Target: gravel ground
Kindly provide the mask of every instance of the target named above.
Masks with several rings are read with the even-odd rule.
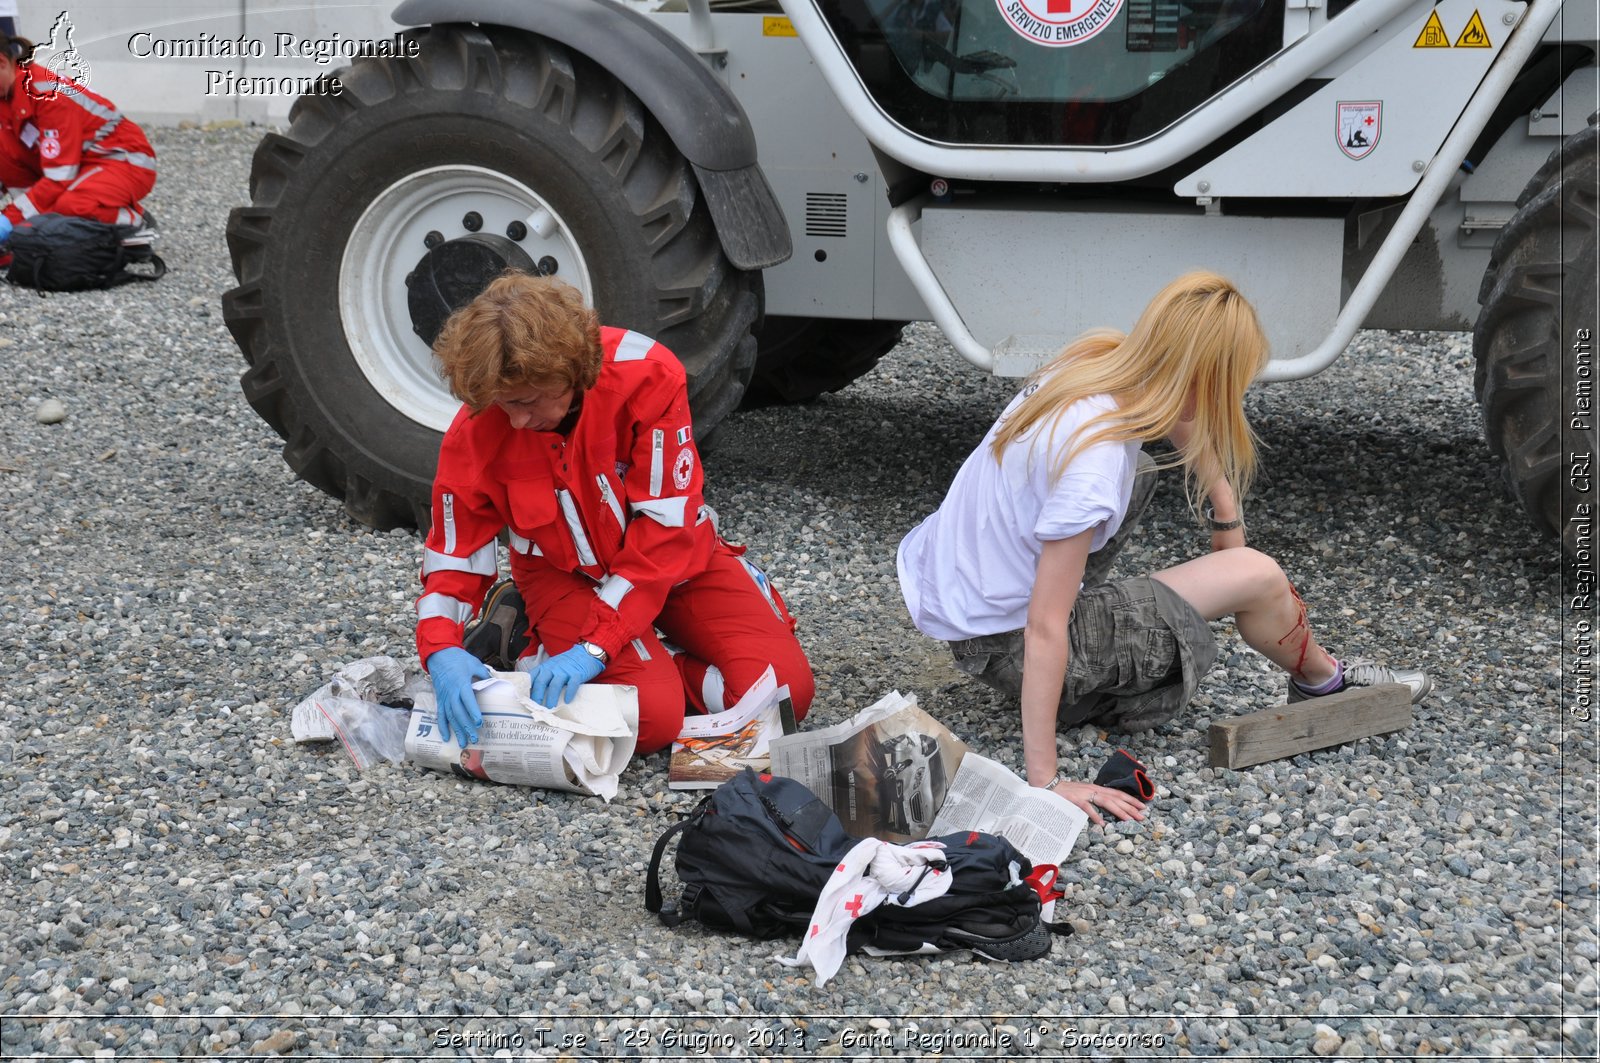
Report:
[[[1336,650],[1427,667],[1439,684],[1406,732],[1237,772],[1206,768],[1207,724],[1282,701],[1283,681],[1221,624],[1222,659],[1183,718],[1153,734],[1119,737],[1084,728],[1061,736],[1062,755],[1088,775],[1119,744],[1150,764],[1161,791],[1146,824],[1089,831],[1070,862],[1068,912],[1080,930],[1043,962],[1004,967],[960,957],[850,962],[824,990],[769,960],[775,946],[658,925],[643,910],[643,870],[653,838],[695,801],[666,789],[661,757],[636,764],[614,804],[464,782],[386,766],[359,777],[340,753],[294,747],[285,710],[347,660],[408,652],[419,545],[409,533],[372,533],[292,475],[236,384],[243,363],[221,321],[217,297],[231,282],[223,238],[226,210],[243,198],[254,131],[158,131],[164,175],[153,199],[172,273],[158,285],[46,298],[0,289],[0,341],[9,384],[0,395],[0,539],[10,557],[0,613],[0,1014],[0,1056],[543,1054],[667,1054],[913,1055],[954,1032],[947,1055],[1594,1055],[1596,986],[1594,734],[1561,730],[1559,557],[1504,496],[1480,436],[1465,335],[1365,333],[1333,373],[1252,397],[1267,466],[1249,510],[1253,543],[1279,558],[1310,602],[1312,622]],[[1012,388],[961,364],[931,327],[918,326],[873,375],[811,407],[739,414],[706,462],[712,502],[783,587],[820,681],[812,723],[835,723],[892,688],[903,689],[985,754],[1021,767],[1016,708],[957,675],[943,646],[917,635],[904,616],[892,570],[894,544],[931,507]],[[1168,484],[1122,570],[1157,569],[1204,548]],[[45,399],[65,404],[64,423],[35,421]]]

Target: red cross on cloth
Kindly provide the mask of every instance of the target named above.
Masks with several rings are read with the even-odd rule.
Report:
[[[849,901],[844,904],[843,908],[851,914],[852,918],[859,918],[862,913],[863,903],[863,895],[857,894]]]
[[[1052,14],[1070,14],[1071,10],[1072,0],[1047,0],[1047,13]]]

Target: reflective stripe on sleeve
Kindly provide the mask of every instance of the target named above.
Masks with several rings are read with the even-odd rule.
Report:
[[[440,571],[460,571],[482,576],[493,577],[497,571],[495,548],[497,544],[492,540],[465,558],[425,549],[422,570],[424,576]]]
[[[665,432],[661,429],[655,429],[652,433],[652,445],[651,470],[649,484],[649,494],[659,497],[662,491],[663,473],[663,459]]]
[[[604,473],[596,474],[596,480],[599,486],[601,496],[613,513],[619,527],[626,527],[626,520],[620,503],[611,487],[609,480]]]
[[[699,508],[696,521],[696,526],[709,522],[712,526],[714,532],[718,532],[718,516],[716,512],[710,505],[702,504]]]
[[[62,81],[43,81],[33,80],[30,85],[33,92],[47,94],[53,90],[60,96],[68,99],[95,117],[107,122],[120,121],[121,115],[114,109],[103,106],[92,99],[75,84]]]
[[[79,169],[77,164],[70,165],[46,167],[42,171],[45,178],[59,182],[68,182],[76,177]]]
[[[121,149],[106,149],[91,145],[94,149],[91,154],[95,160],[114,161],[124,162],[135,166],[152,170],[156,170],[156,161],[153,156],[139,152],[131,152]]]
[[[630,330],[625,333],[616,350],[613,361],[620,362],[642,360],[654,345],[654,341],[649,337]]]
[[[27,194],[22,194],[15,197],[13,202],[18,208],[23,218],[30,218],[36,216],[39,212]]]
[[[441,593],[429,593],[418,600],[416,608],[418,621],[441,617],[462,625],[471,618],[472,608],[468,603]]]
[[[631,643],[641,661],[650,661],[652,658],[642,640],[643,639],[634,639]]]
[[[575,504],[569,491],[563,489],[557,491],[558,500],[576,547],[580,564],[585,565],[595,565],[597,561],[578,514]]]
[[[648,516],[664,527],[684,527],[687,498],[682,496],[670,498],[654,499],[630,503],[630,508],[634,513]]]
[[[633,588],[633,584],[625,578],[616,574],[610,574],[603,578],[596,589],[597,596],[614,610],[620,608],[620,603]]]
[[[116,114],[110,119],[104,122],[94,133],[90,139],[89,143],[96,143],[104,139],[108,136],[120,125],[122,118],[121,114]]]

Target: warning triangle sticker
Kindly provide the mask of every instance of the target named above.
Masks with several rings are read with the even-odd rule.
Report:
[[[1450,48],[1448,35],[1443,26],[1436,11],[1430,13],[1429,17],[1413,46],[1415,48]]]
[[[1456,40],[1454,46],[1460,48],[1491,48],[1492,44],[1478,10],[1474,10],[1472,16],[1460,35]]]

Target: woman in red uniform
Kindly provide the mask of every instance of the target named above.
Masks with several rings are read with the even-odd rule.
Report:
[[[0,181],[14,197],[0,214],[0,242],[8,238],[14,225],[37,214],[54,213],[120,225],[139,226],[146,220],[140,202],[152,190],[156,177],[154,152],[142,131],[108,100],[67,77],[31,62],[34,46],[24,38],[0,35]]]
[[[707,712],[730,706],[771,666],[790,692],[797,719],[808,709],[815,688],[809,664],[793,633],[794,621],[764,576],[716,533],[715,515],[702,499],[702,468],[693,438],[684,368],[668,349],[636,331],[601,327],[576,290],[554,279],[507,273],[450,318],[434,346],[452,392],[465,403],[443,438],[433,492],[432,523],[425,545],[417,628],[418,652],[434,681],[442,733],[467,745],[482,724],[470,683],[488,671],[462,644],[463,626],[478,610],[497,572],[496,537],[507,531],[511,572],[530,620],[529,669],[534,700],[552,707],[589,681],[630,684],[639,688],[639,752],[663,749],[680,731],[686,704]]]

